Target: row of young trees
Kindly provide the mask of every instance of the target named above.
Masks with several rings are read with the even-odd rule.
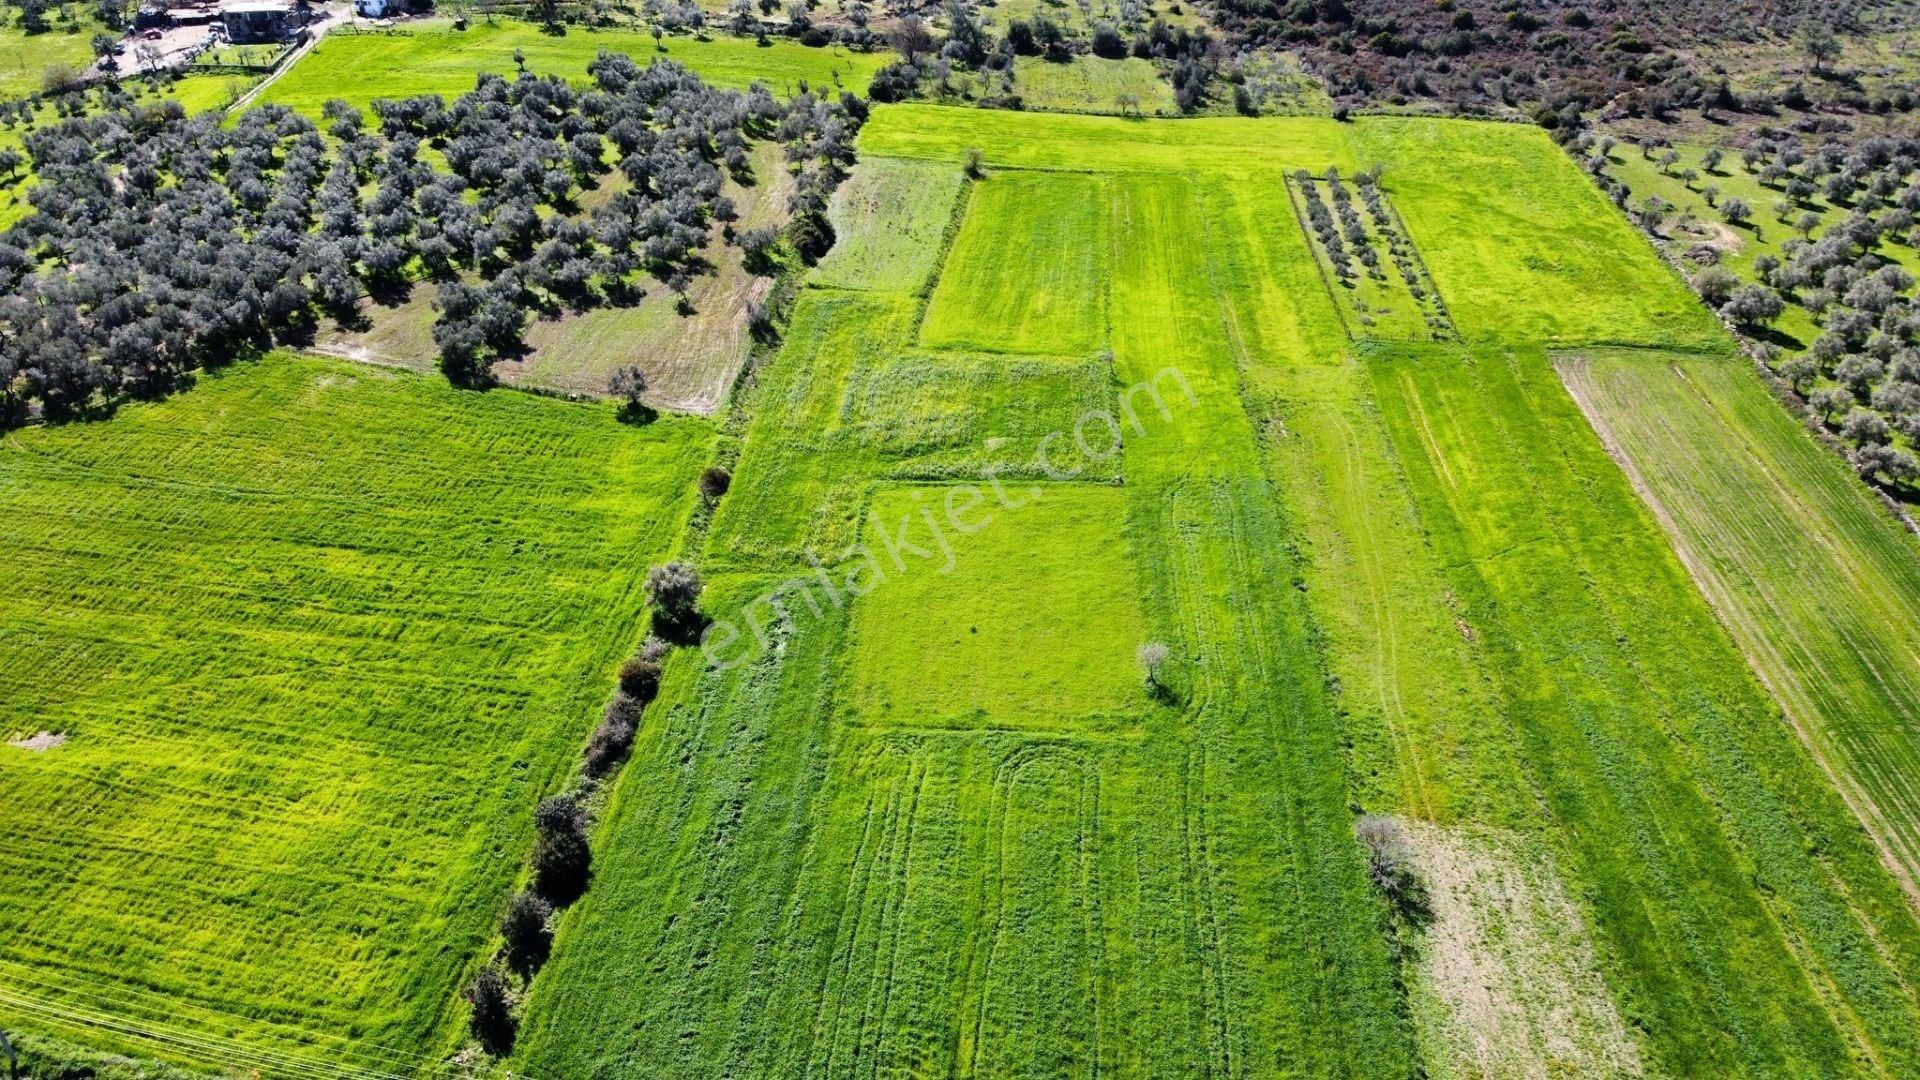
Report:
[[[728,173],[747,180],[751,141],[777,137],[800,174],[794,199],[796,247],[815,257],[831,242],[824,201],[849,164],[866,103],[847,94],[831,101],[806,91],[783,105],[761,86],[744,93],[713,88],[670,60],[642,68],[624,54],[603,52],[590,66],[591,88],[578,90],[557,77],[482,75],[474,90],[449,103],[436,96],[373,102],[374,121],[342,101],[327,102],[320,127],[284,107],[261,105],[224,127],[218,114],[187,118],[176,105],[137,105],[125,93],[107,94],[100,110],[29,132],[24,143],[38,180],[29,196],[34,211],[0,238],[0,424],[17,423],[36,410],[52,420],[90,415],[127,398],[164,394],[192,371],[274,343],[304,340],[323,316],[353,323],[363,298],[396,303],[422,278],[440,283],[435,341],[451,378],[482,381],[492,360],[517,353],[528,314],[635,302],[650,279],[679,290],[711,267],[702,254],[716,222],[729,226],[737,212],[721,189]],[[583,214],[579,195],[621,173],[624,189]]]

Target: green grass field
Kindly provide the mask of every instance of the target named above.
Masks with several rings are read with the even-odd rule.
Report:
[[[0,523],[18,583],[0,598],[0,880],[1,1024],[157,1055],[283,1072],[442,1072],[467,1016],[458,981],[479,960],[529,846],[528,806],[566,779],[617,661],[639,636],[644,568],[673,551],[700,567],[709,642],[673,651],[624,769],[595,799],[594,876],[518,1008],[518,1043],[494,1070],[532,1077],[1920,1075],[1920,798],[1910,720],[1920,703],[1920,548],[1774,402],[1691,291],[1538,127],[1402,117],[1159,120],[899,105],[876,107],[832,214],[839,243],[799,288],[779,349],[742,380],[725,420],[621,425],[612,407],[453,391],[434,376],[276,355],[97,425],[22,430],[0,442]],[[576,74],[609,41],[646,54],[650,37],[513,25],[328,39],[268,94],[291,105],[466,89],[476,66]],[[1377,168],[1391,223],[1362,208],[1384,275],[1343,293],[1290,175]],[[719,81],[866,78],[884,57],[670,38],[672,54]],[[673,334],[633,314],[534,329],[543,372],[557,381]],[[1368,814],[1397,821],[1431,904],[1418,918],[1376,888],[1355,825]],[[718,454],[733,480],[711,515],[693,512],[692,477]],[[1422,305],[1386,253],[1389,231],[1416,252]],[[1137,650],[1153,641],[1169,658],[1150,679]],[[418,326],[379,340],[419,354]]]
[[[64,65],[77,71],[85,69],[94,59],[91,44],[92,35],[99,27],[90,14],[80,20],[79,28],[71,31],[60,26],[57,19],[49,14],[50,29],[38,34],[29,34],[19,27],[16,13],[8,12],[5,26],[0,28],[0,99],[13,99],[41,91],[44,87],[44,75],[51,66]]]
[[[1107,193],[1102,180],[1075,175],[1009,174],[978,184],[939,284],[934,290],[921,332],[921,343],[934,348],[972,349],[1021,354],[1087,354],[1097,349],[1106,324],[1105,293],[1107,245],[1103,241]]]
[[[1,745],[0,1020],[135,1051],[297,1075],[305,1062],[409,1073],[450,1034],[456,983],[483,943],[530,842],[529,808],[571,770],[616,662],[637,634],[640,573],[676,539],[713,438],[704,423],[667,419],[640,430],[616,422],[611,406],[571,406],[510,392],[451,391],[442,380],[346,363],[276,356],[221,372],[166,404],[133,406],[106,423],[17,432],[0,443],[0,532],[8,551],[8,587],[0,602],[0,742],[64,735],[50,750]]]
[[[1142,677],[1134,652],[1146,638],[1137,599],[1137,574],[1127,548],[1125,494],[1115,487],[1051,485],[1043,498],[1001,506],[983,497],[977,509],[965,510],[972,498],[963,487],[885,488],[872,500],[868,547],[884,552],[882,533],[896,535],[906,520],[918,545],[933,540],[937,564],[900,574],[876,555],[878,573],[896,573],[853,604],[850,721],[878,727],[916,726],[1055,730],[1125,718],[1140,711]],[[944,520],[949,499],[962,511],[955,519],[968,533],[944,524],[938,537],[920,523],[923,506]]]
[[[1564,359],[1558,367],[1592,422],[1626,462],[1634,479],[1674,536],[1677,549],[1764,680],[1859,812],[1910,890],[1920,895],[1920,752],[1910,720],[1920,709],[1920,546],[1878,506],[1832,453],[1814,442],[1747,373],[1722,362],[1600,353]]]
[[[1682,284],[1537,130],[1402,119],[1143,122],[906,106],[879,109],[863,137],[863,182],[931,237],[946,197],[877,193],[980,147],[988,159],[930,295],[894,229],[858,228],[801,298],[785,348],[763,375],[739,467],[701,556],[717,583],[708,610],[739,633],[719,669],[680,656],[667,676],[675,711],[642,735],[604,828],[602,877],[562,924],[555,959],[535,986],[516,1062],[532,1074],[765,1075],[868,1071],[968,1076],[1274,1074],[1663,1073],[1789,1075],[1920,1068],[1911,980],[1920,963],[1920,923],[1859,825],[1774,704],[1556,375],[1547,347],[1610,343],[1711,350],[1730,378],[1749,378]],[[1465,340],[1438,344],[1351,342],[1288,200],[1286,172],[1376,164]],[[1001,506],[986,476],[1046,514],[965,538],[950,575],[924,529],[902,575],[869,595],[840,599],[879,528],[972,484]],[[1406,962],[1396,970],[1384,909],[1361,876],[1355,809],[1403,816],[1437,893],[1433,932],[1402,928]],[[1104,411],[1125,436],[1113,488],[1033,462]],[[1163,695],[1124,661],[1128,637],[1171,645]],[[1035,389],[988,393],[996,363]]]
[[[641,32],[571,28],[563,35],[548,35],[530,23],[506,21],[490,25],[483,21],[462,32],[439,26],[387,34],[331,34],[263,93],[260,101],[282,104],[316,118],[325,100],[338,97],[364,109],[372,99],[436,94],[451,99],[473,88],[478,72],[513,76],[516,50],[524,56],[528,71],[585,82],[587,66],[602,49],[630,54],[641,64],[655,57],[676,60],[715,85],[744,89],[757,80],[782,97],[796,93],[802,79],[817,90],[847,89],[864,94],[873,73],[889,59],[885,52],[855,53],[836,48],[810,48],[782,40],[761,48],[751,39],[718,36],[706,40],[668,36],[657,48],[652,37]]]
[[[940,258],[945,231],[953,218],[963,179],[960,168],[939,163],[879,159],[869,166],[859,169],[835,191],[829,214],[838,240],[809,280],[812,284],[847,289],[896,290],[929,282]]]
[[[1174,115],[1178,112],[1171,86],[1151,61],[1134,57],[1114,61],[1091,56],[1077,56],[1067,63],[1054,63],[1038,57],[1020,57],[1015,60],[1015,90],[1026,110],[1157,115]]]

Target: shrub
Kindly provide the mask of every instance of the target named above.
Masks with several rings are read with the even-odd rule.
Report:
[[[554,909],[545,899],[528,892],[520,892],[511,900],[499,926],[504,941],[503,954],[508,966],[524,976],[531,974],[543,964],[550,953],[552,938],[549,922]]]
[[[649,380],[646,371],[638,365],[625,365],[616,370],[609,381],[609,390],[619,397],[629,408],[636,409],[644,407],[643,398],[649,387]]]
[[[656,626],[669,632],[683,634],[694,627],[698,620],[697,603],[703,586],[696,570],[688,564],[675,561],[651,569],[644,585],[654,608]]]
[[[537,835],[533,856],[534,890],[557,907],[563,907],[579,897],[585,888],[591,872],[591,853],[585,830],[585,820],[577,801],[572,795],[560,794],[545,799],[536,807],[535,819]]]
[[[1703,269],[1693,277],[1692,283],[1696,291],[1705,302],[1711,306],[1718,308],[1726,302],[1740,285],[1740,279],[1733,273],[1719,266],[1710,266]]]
[[[777,269],[776,253],[780,233],[772,227],[763,226],[748,230],[741,237],[741,246],[743,254],[743,264],[750,272],[764,276],[773,274]]]
[[[463,996],[471,1006],[470,1031],[486,1052],[497,1057],[503,1057],[511,1052],[516,1033],[516,1024],[511,1012],[511,991],[506,975],[496,967],[488,966],[478,972],[463,991]]]
[[[661,665],[655,661],[636,656],[623,663],[619,673],[619,684],[621,692],[642,705],[651,702],[657,695],[662,674]]]
[[[796,250],[807,264],[813,265],[830,250],[834,242],[835,234],[824,213],[814,208],[795,214],[788,227],[788,234]]]
[[[731,474],[725,467],[715,465],[708,468],[702,472],[698,482],[700,494],[709,501],[717,500],[730,489]]]

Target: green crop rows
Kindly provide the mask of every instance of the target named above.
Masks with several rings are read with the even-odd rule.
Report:
[[[1445,1019],[1458,1006],[1432,976],[1421,932],[1390,927],[1353,837],[1355,808],[1429,820],[1450,836],[1543,855],[1528,885],[1578,918],[1513,947],[1600,996],[1584,1052],[1620,1071],[1785,1075],[1920,1068],[1912,978],[1920,968],[1920,925],[1865,833],[1759,682],[1557,377],[1546,348],[1624,343],[1716,351],[1694,362],[1750,380],[1682,285],[1538,131],[1436,120],[1129,122],[892,106],[875,112],[853,190],[886,220],[859,219],[799,301],[784,350],[761,376],[739,469],[701,556],[717,582],[707,607],[732,633],[712,664],[681,654],[605,822],[595,889],[564,918],[555,957],[534,988],[516,1060],[532,1074],[1367,1075],[1471,1071],[1477,1049]],[[1285,188],[1291,171],[1372,167],[1463,341],[1350,342]],[[1164,640],[1173,658],[1153,684],[1132,663],[1135,644]],[[967,533],[933,528],[954,498],[990,521]],[[984,152],[985,178],[959,180],[969,148]],[[1528,1068],[1574,1068],[1541,1042]]]
[[[1732,366],[1683,357],[1659,359],[1600,353],[1562,360],[1562,373],[1597,427],[1606,433],[1675,536],[1675,543],[1766,683],[1814,745],[1910,889],[1920,894],[1920,750],[1908,719],[1920,713],[1920,570],[1914,539],[1873,502],[1833,455],[1806,435],[1752,377]]]
[[[283,1056],[369,1070],[405,1071],[449,1034],[455,981],[482,944],[530,841],[529,807],[571,768],[611,668],[636,633],[639,575],[675,538],[712,442],[708,426],[669,419],[641,431],[615,422],[612,407],[570,406],[514,393],[465,394],[436,379],[337,362],[272,358],[216,375],[166,404],[131,407],[107,424],[18,432],[0,444],[0,534],[10,555],[0,611],[0,737],[13,742],[46,731],[68,741],[40,752],[0,744],[0,1021],[98,1040],[97,1014],[114,1015],[113,1044],[288,1072]]]

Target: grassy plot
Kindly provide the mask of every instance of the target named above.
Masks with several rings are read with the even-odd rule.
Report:
[[[1097,724],[1139,712],[1142,678],[1133,653],[1144,639],[1136,573],[1127,550],[1125,496],[1116,488],[1035,485],[1011,492],[1004,502],[979,487],[892,488],[875,495],[867,540],[877,573],[891,576],[854,604],[852,683],[847,719],[865,724],[1055,729],[1063,724]],[[887,549],[903,540],[933,552],[934,558],[897,574]],[[937,535],[924,522],[923,510],[941,525]],[[949,525],[947,506],[961,509]]]
[[[617,423],[610,407],[574,407],[519,394],[454,392],[441,380],[336,362],[275,357],[204,378],[194,391],[99,424],[18,432],[0,443],[0,534],[9,552],[8,586],[0,602],[0,740],[6,795],[0,811],[0,1020],[139,1051],[295,1073],[301,1060],[407,1073],[414,1053],[437,1053],[459,974],[480,948],[529,844],[530,808],[571,767],[613,663],[630,643],[643,601],[635,582],[678,533],[713,436],[703,423],[669,419],[642,430]],[[112,1035],[85,1019],[94,1010],[120,1018]]]
[[[1130,118],[1030,113],[923,105],[898,105],[877,109],[861,133],[860,148],[863,154],[961,163],[970,149],[980,149],[989,164],[1013,167],[1105,172],[1140,171],[1179,171],[1204,165],[1210,170],[1261,172],[1281,164],[1322,169],[1331,164],[1346,172],[1359,166],[1348,148],[1347,127],[1328,118],[1282,118],[1255,120],[1201,118],[1175,123],[1145,123]]]
[[[1015,88],[1024,108],[1042,111],[1148,115],[1173,115],[1178,112],[1171,85],[1151,61],[1136,57],[1114,60],[1082,54],[1062,64],[1037,57],[1018,57],[1014,63]]]
[[[796,93],[803,80],[816,89],[864,92],[874,72],[888,60],[886,53],[853,53],[838,49],[815,49],[780,40],[761,48],[751,39],[722,36],[705,39],[669,37],[657,47],[651,37],[640,32],[570,28],[563,35],[551,35],[529,22],[508,21],[495,24],[479,23],[465,31],[437,28],[392,34],[330,34],[261,95],[260,101],[283,104],[316,119],[325,100],[338,97],[364,109],[374,99],[437,94],[449,100],[472,89],[480,72],[514,76],[516,50],[524,56],[528,70],[584,83],[588,65],[601,50],[627,53],[643,64],[656,57],[675,60],[715,85],[744,89],[758,80],[783,97]]]
[[[37,34],[29,34],[17,25],[16,17],[9,17],[5,26],[0,28],[0,99],[12,99],[43,90],[44,76],[50,67],[65,66],[79,72],[88,67],[94,59],[91,43],[92,35],[101,27],[90,17],[82,19],[76,29],[70,30],[56,26]]]
[[[1713,1075],[1903,1074],[1920,1067],[1912,973],[1920,970],[1920,925],[1857,825],[1771,704],[1556,379],[1541,341],[1724,342],[1667,269],[1621,223],[1535,132],[1438,120],[1150,122],[888,106],[862,134],[864,157],[955,164],[977,146],[990,163],[925,309],[920,274],[803,291],[787,344],[766,370],[734,483],[707,541],[716,619],[754,619],[765,641],[724,670],[681,655],[611,808],[595,890],[563,919],[555,959],[536,985],[516,1065],[540,1075],[1411,1075],[1563,1069]],[[858,568],[849,548],[928,500],[1018,460],[1013,445],[1081,422],[1090,398],[1124,422],[1118,487],[1061,487],[1030,468],[1008,491],[1090,499],[1033,539],[973,536],[992,557],[941,576],[933,547],[904,593],[835,601],[820,586]],[[1352,345],[1288,202],[1285,174],[1376,162],[1466,343]],[[1355,810],[1401,814],[1435,892],[1434,924],[1388,916],[1354,837]],[[1171,646],[1164,694],[1112,663],[1123,639],[1073,638],[1081,614],[1123,623],[1130,577],[1139,636]],[[1101,320],[1070,304],[1039,314],[1027,264],[1088,270]],[[1449,149],[1501,161],[1451,174],[1426,155]],[[1092,343],[1075,358],[1035,356],[1065,338]],[[1128,724],[1086,723],[1096,700]]]
[[[1920,713],[1920,562],[1914,538],[1893,522],[1831,453],[1812,441],[1741,364],[1717,359],[1600,354],[1564,357],[1556,364],[1572,393],[1673,536],[1678,551],[1762,677],[1884,850],[1909,890],[1920,892],[1920,750],[1912,722]]]
[[[921,331],[921,343],[928,347],[1031,354],[1074,355],[1093,353],[1104,336],[1106,321],[1105,185],[1097,176],[1006,173],[974,185],[966,217],[930,302]]]
[[[910,291],[931,280],[964,183],[960,167],[943,163],[877,158],[862,162],[834,193],[828,212],[837,240],[808,281],[812,285],[838,288]]]
[[[1631,227],[1539,128],[1497,124],[1443,124],[1380,116],[1353,125],[1355,152],[1363,165],[1386,163],[1382,184],[1393,198],[1461,333],[1469,339],[1552,345],[1654,343],[1697,348],[1724,348],[1723,332],[1676,275],[1650,253]]]
[[[726,672],[683,657],[669,674],[664,722],[644,732],[616,797],[595,889],[564,921],[555,958],[536,986],[517,1063],[532,1073],[688,1076],[938,1072],[964,1076],[1410,1073],[1412,1042],[1396,1005],[1392,967],[1351,832],[1343,758],[1298,591],[1288,589],[1290,538],[1236,390],[1235,352],[1211,287],[1199,202],[1181,175],[1033,178],[1075,199],[1097,185],[1096,220],[1050,239],[1069,265],[1085,259],[1128,317],[1113,328],[1111,363],[942,351],[914,341],[919,281],[902,280],[894,294],[814,287],[801,294],[788,343],[767,371],[734,486],[714,523],[706,563],[721,568],[709,612],[759,611],[769,644]],[[784,620],[760,597],[783,582],[842,572],[870,501],[897,518],[913,494],[884,480],[926,442],[980,449],[974,467],[1021,464],[1011,444],[1050,425],[1070,439],[1085,394],[1118,416],[1131,400],[1143,425],[1125,428],[1125,488],[1042,485],[1034,528],[973,537],[987,557],[909,587],[911,604],[872,596],[815,610],[787,585]],[[1016,198],[974,201],[975,250],[1032,232],[1034,209]],[[965,237],[940,276],[949,297],[979,296],[1007,267],[966,252]],[[1130,648],[1149,635],[1170,642],[1175,692],[1149,695]],[[974,711],[1018,730],[934,728],[914,721],[927,713],[970,716]],[[877,691],[941,696],[882,717],[866,707]],[[1085,722],[1096,708],[1136,717],[1124,730]],[[1165,412],[1130,388],[1157,379]],[[1077,644],[1063,640],[1083,618],[1096,631]],[[1065,657],[1079,666],[1012,678]],[[636,996],[636,978],[665,990]]]
[[[1645,1039],[1650,1068],[1771,1075],[1848,1071],[1863,1046],[1895,1073],[1914,1067],[1916,1006],[1902,978],[1920,959],[1920,925],[1855,823],[1766,699],[1539,352],[1402,348],[1371,360],[1375,391],[1422,520],[1477,643],[1537,807],[1566,831],[1568,869],[1589,893],[1593,923]]]

